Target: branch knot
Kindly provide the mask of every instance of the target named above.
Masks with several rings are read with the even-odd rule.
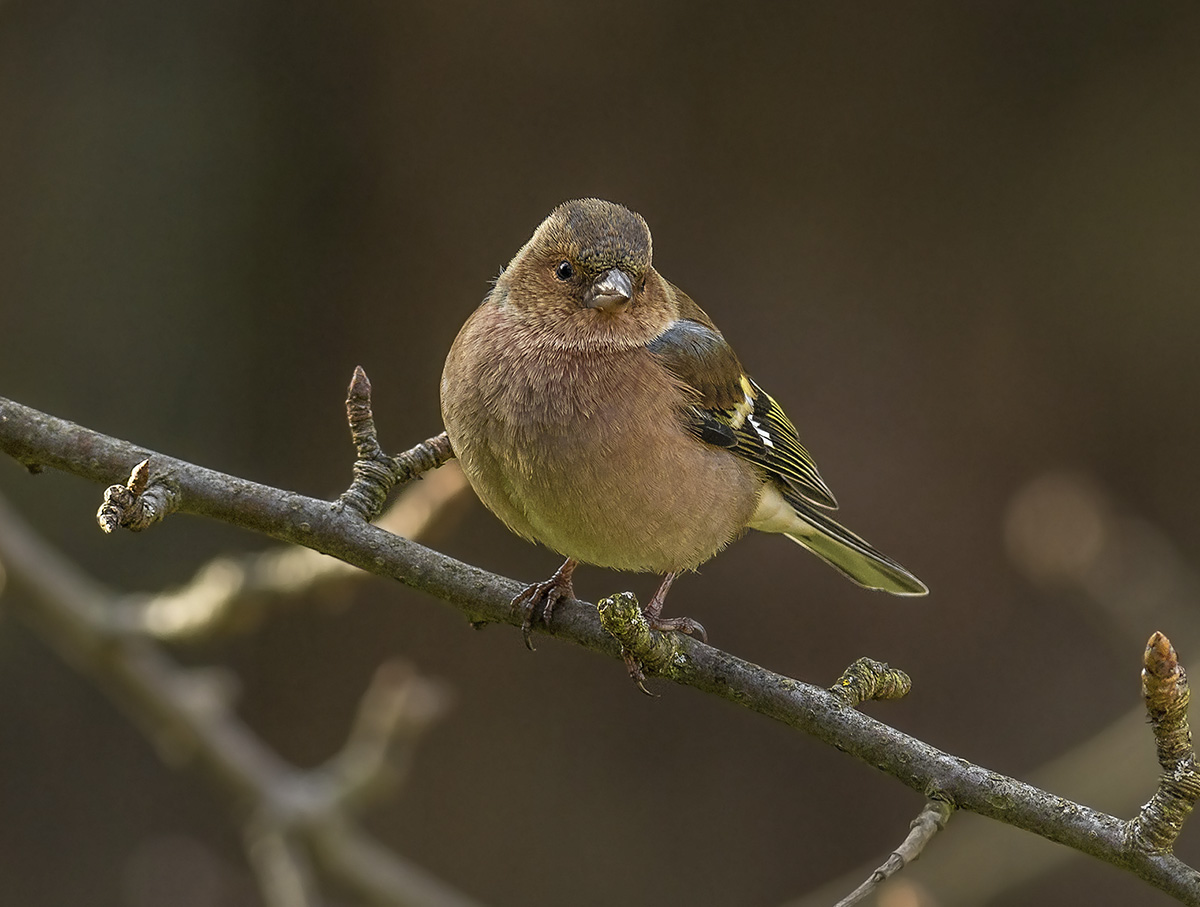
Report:
[[[892,668],[887,664],[863,656],[849,666],[828,691],[844,708],[853,708],[865,701],[872,700],[894,700],[902,698],[910,692],[912,684],[910,677],[903,671]]]
[[[646,667],[656,674],[671,664],[681,653],[679,634],[652,630],[635,595],[629,592],[621,592],[600,600],[597,604],[601,624],[605,630],[617,640],[621,647],[621,653],[631,677],[640,689],[648,695],[653,695],[644,685]]]
[[[125,485],[111,485],[104,493],[103,501],[95,516],[100,527],[105,533],[111,534],[116,528],[126,528],[132,531],[141,531],[178,509],[180,502],[179,490],[167,475],[151,476],[148,457],[135,465]]]

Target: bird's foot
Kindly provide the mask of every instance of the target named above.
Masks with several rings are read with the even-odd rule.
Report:
[[[511,609],[522,616],[521,627],[525,644],[530,651],[536,650],[531,639],[533,621],[540,602],[543,623],[549,626],[554,609],[561,601],[575,599],[572,576],[579,562],[569,557],[565,563],[547,580],[527,587],[511,601]]]
[[[703,626],[697,621],[688,617],[662,618],[647,613],[646,618],[651,629],[659,631],[672,631],[697,636],[707,644],[707,635]]]
[[[676,576],[675,572],[665,575],[659,588],[651,599],[643,608],[643,613],[651,629],[659,631],[671,631],[684,633],[688,635],[698,635],[703,642],[707,643],[707,635],[705,629],[699,622],[687,617],[669,618],[661,618],[661,614],[666,596]]]

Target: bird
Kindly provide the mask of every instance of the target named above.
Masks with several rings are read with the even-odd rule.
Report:
[[[567,559],[548,580],[530,585],[513,599],[528,647],[536,610],[548,627],[557,603],[575,598],[573,575],[579,564],[662,575],[661,585],[641,610],[652,628],[707,637],[702,625],[689,617],[662,617],[665,598],[677,575],[697,568],[750,529],[785,535],[861,586],[903,596],[925,596],[929,588],[912,573],[831,517],[838,504],[784,410],[743,368],[738,357],[710,317],[686,293],[661,276],[652,263],[652,237],[645,219],[622,205],[593,197],[564,202],[552,211],[501,272],[451,344],[439,386],[444,427],[467,480],[486,507],[520,537],[543,544]]]

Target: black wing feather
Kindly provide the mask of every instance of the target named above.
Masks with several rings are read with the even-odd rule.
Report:
[[[647,346],[677,378],[697,392],[698,401],[687,414],[689,428],[703,442],[732,450],[754,463],[799,497],[829,510],[837,507],[836,499],[819,474],[815,462],[801,444],[793,424],[773,398],[744,374],[736,354],[699,308],[684,296],[689,306],[701,320],[680,317]]]

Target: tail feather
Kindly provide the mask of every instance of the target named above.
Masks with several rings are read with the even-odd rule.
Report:
[[[828,516],[813,508],[806,507],[802,510],[796,508],[796,519],[784,534],[822,559],[859,585],[903,596],[920,596],[928,593],[928,587],[904,567]]]

